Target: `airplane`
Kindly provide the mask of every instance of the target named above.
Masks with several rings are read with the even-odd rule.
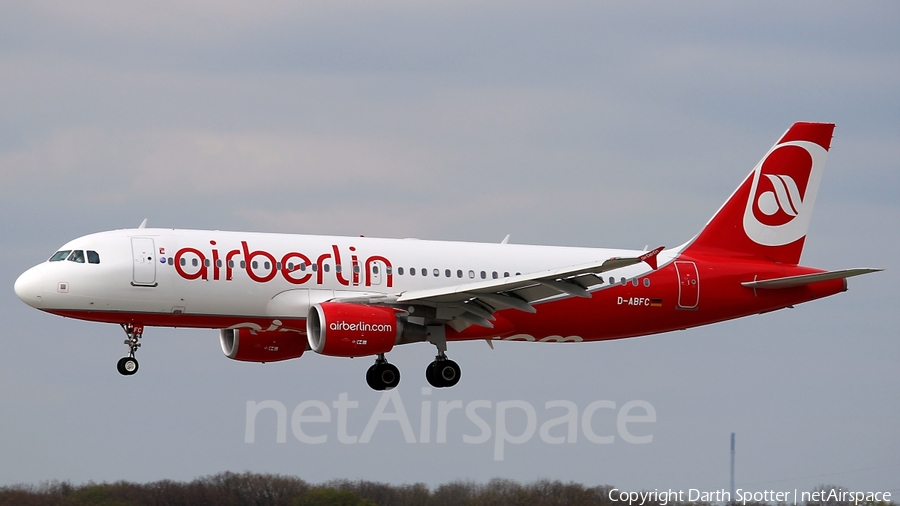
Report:
[[[338,357],[376,357],[365,378],[373,390],[393,389],[400,381],[400,370],[385,358],[395,345],[428,341],[437,348],[437,357],[426,367],[426,382],[437,388],[452,387],[461,379],[460,366],[446,355],[449,342],[496,339],[542,342],[587,342],[626,338],[684,329],[776,310],[846,291],[848,278],[882,269],[860,268],[830,271],[798,265],[835,124],[797,122],[784,133],[698,235],[676,248],[659,247],[648,251],[510,244],[507,237],[500,243],[482,243],[146,228],[109,231],[83,236],[66,243],[47,260],[24,272],[15,283],[15,293],[28,305],[54,315],[122,326],[129,352],[116,366],[126,377],[138,371],[136,355],[146,326],[218,329],[222,351],[230,359],[252,362],[273,362],[301,357],[307,351]]]

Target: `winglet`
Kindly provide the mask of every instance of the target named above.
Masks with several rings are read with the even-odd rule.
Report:
[[[661,246],[657,248],[638,257],[642,261],[646,263],[654,270],[658,269],[657,259],[657,255],[666,247]]]

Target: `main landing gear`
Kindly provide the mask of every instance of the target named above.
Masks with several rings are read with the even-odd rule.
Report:
[[[390,390],[394,388],[399,384],[400,378],[400,373],[398,368],[392,364],[388,363],[383,353],[378,355],[375,364],[370,367],[366,374],[366,380],[368,384],[372,389],[377,391]]]
[[[452,387],[460,381],[460,368],[457,363],[447,358],[444,353],[440,353],[426,368],[426,378],[429,384],[436,388]],[[367,384],[374,390],[379,391],[390,390],[396,387],[400,381],[400,370],[395,366],[387,362],[384,354],[379,354],[374,364],[367,370],[366,377]],[[120,373],[125,374],[133,374],[133,372],[128,373],[122,372],[121,363],[129,358],[125,357],[120,362]],[[135,366],[135,371],[137,366],[132,356]]]
[[[135,374],[137,372],[139,365],[135,357],[135,353],[141,345],[139,341],[142,336],[143,330],[143,325],[137,324],[120,324],[127,335],[127,339],[123,343],[129,347],[129,354],[118,361],[117,366],[118,372],[123,375],[128,376]]]
[[[426,369],[426,378],[429,384],[436,388],[452,387],[458,383],[460,379],[460,367],[456,362],[449,360],[446,354],[447,346],[445,329],[442,325],[438,327],[428,327],[427,341],[436,346],[438,353],[434,361],[430,363]]]
[[[446,354],[442,352],[436,356],[434,361],[430,363],[426,369],[426,378],[429,384],[436,388],[452,387],[458,383],[460,378],[460,368],[457,363],[447,358]]]

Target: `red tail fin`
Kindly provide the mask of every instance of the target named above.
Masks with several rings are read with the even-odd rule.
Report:
[[[719,210],[685,251],[692,253],[702,252],[720,256],[736,256],[764,259],[793,265],[799,262],[827,153],[835,124],[798,122],[793,125],[769,151],[723,206]]]

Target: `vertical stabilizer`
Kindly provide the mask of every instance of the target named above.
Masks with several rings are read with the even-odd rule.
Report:
[[[800,258],[835,124],[798,122],[793,125],[768,152],[744,181],[707,224],[684,252],[690,254],[704,253],[719,256],[731,256],[764,259],[787,264],[797,264]]]

